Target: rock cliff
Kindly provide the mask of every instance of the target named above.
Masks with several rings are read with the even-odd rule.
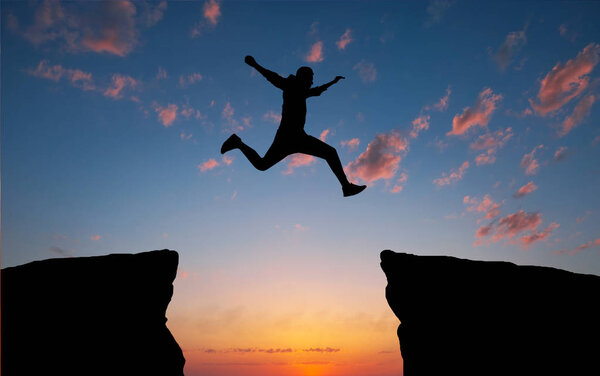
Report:
[[[419,256],[386,250],[381,253],[381,266],[387,277],[386,297],[391,308],[400,321],[398,332],[405,376],[426,375],[545,375],[600,375],[600,344],[600,277],[573,273],[553,268],[532,266],[518,266],[512,263],[475,261],[442,256]]]
[[[178,256],[176,251],[163,250],[134,254],[112,254],[107,256],[51,259],[3,269],[1,273],[1,312],[2,318],[1,341],[1,373],[6,376],[17,375],[182,375],[185,361],[181,349],[166,326],[166,311],[173,292],[172,284],[177,272]]]

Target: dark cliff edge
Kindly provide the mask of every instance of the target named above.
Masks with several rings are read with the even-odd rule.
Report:
[[[600,374],[600,277],[573,273],[548,267],[520,266],[506,262],[474,261],[443,256],[419,256],[386,250],[381,253],[381,266],[387,277],[386,298],[391,308],[400,321],[398,332],[405,376],[426,375],[596,375]]]
[[[173,293],[173,282],[176,276],[178,261],[178,253],[169,249],[135,254],[113,254],[104,256],[54,259],[32,262],[21,266],[5,268],[1,272],[1,373],[6,376],[17,375],[183,375],[184,357],[181,349],[166,326],[166,311]]]

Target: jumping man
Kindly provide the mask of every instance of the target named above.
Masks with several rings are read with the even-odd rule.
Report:
[[[295,76],[291,75],[285,78],[259,65],[252,56],[245,56],[245,62],[263,75],[272,84],[283,91],[282,118],[273,142],[262,159],[256,151],[247,145],[235,134],[231,135],[223,144],[221,148],[222,154],[234,149],[240,149],[245,156],[255,168],[261,171],[265,171],[289,155],[296,153],[301,153],[325,159],[340,183],[345,197],[358,194],[365,189],[366,185],[356,185],[348,181],[335,148],[316,138],[307,134],[304,130],[307,109],[306,104],[306,99],[315,96],[319,96],[328,88],[345,77],[339,75],[332,81],[321,86],[311,87],[313,83],[313,72],[311,68],[303,66],[298,69]]]

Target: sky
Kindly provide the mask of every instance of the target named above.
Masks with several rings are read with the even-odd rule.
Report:
[[[187,375],[350,375],[402,375],[402,360],[396,334],[398,322],[384,299],[385,277],[378,264],[381,250],[555,267],[579,273],[600,274],[600,109],[600,53],[599,2],[357,1],[310,2],[208,1],[180,2],[121,1],[115,2],[1,1],[1,160],[2,268],[54,257],[76,257],[170,248],[179,252],[180,262],[167,324],[185,353]],[[286,78],[304,64],[313,68],[315,85],[346,76],[320,96],[309,99],[305,130],[336,148],[350,181],[369,186],[363,193],[346,199],[326,162],[296,153],[265,172],[255,170],[238,150],[220,155],[221,143],[234,132],[262,155],[273,140],[281,116],[281,92],[243,62],[246,54]]]

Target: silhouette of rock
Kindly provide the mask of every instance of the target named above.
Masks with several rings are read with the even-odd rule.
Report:
[[[386,250],[381,253],[381,266],[387,277],[386,297],[391,308],[401,322],[398,332],[403,359],[405,376],[426,375],[475,375],[479,376],[500,375],[600,375],[599,353],[600,323],[600,277],[573,273],[548,267],[520,266],[511,263],[475,261],[442,256],[419,256]]]
[[[1,273],[2,322],[1,341],[2,346],[1,373],[6,376],[21,375],[183,375],[184,358],[182,351],[166,326],[166,311],[173,292],[172,283],[176,276],[179,255],[175,251],[162,250],[135,254],[113,254],[105,256],[55,259],[32,262],[21,266],[5,268]]]

